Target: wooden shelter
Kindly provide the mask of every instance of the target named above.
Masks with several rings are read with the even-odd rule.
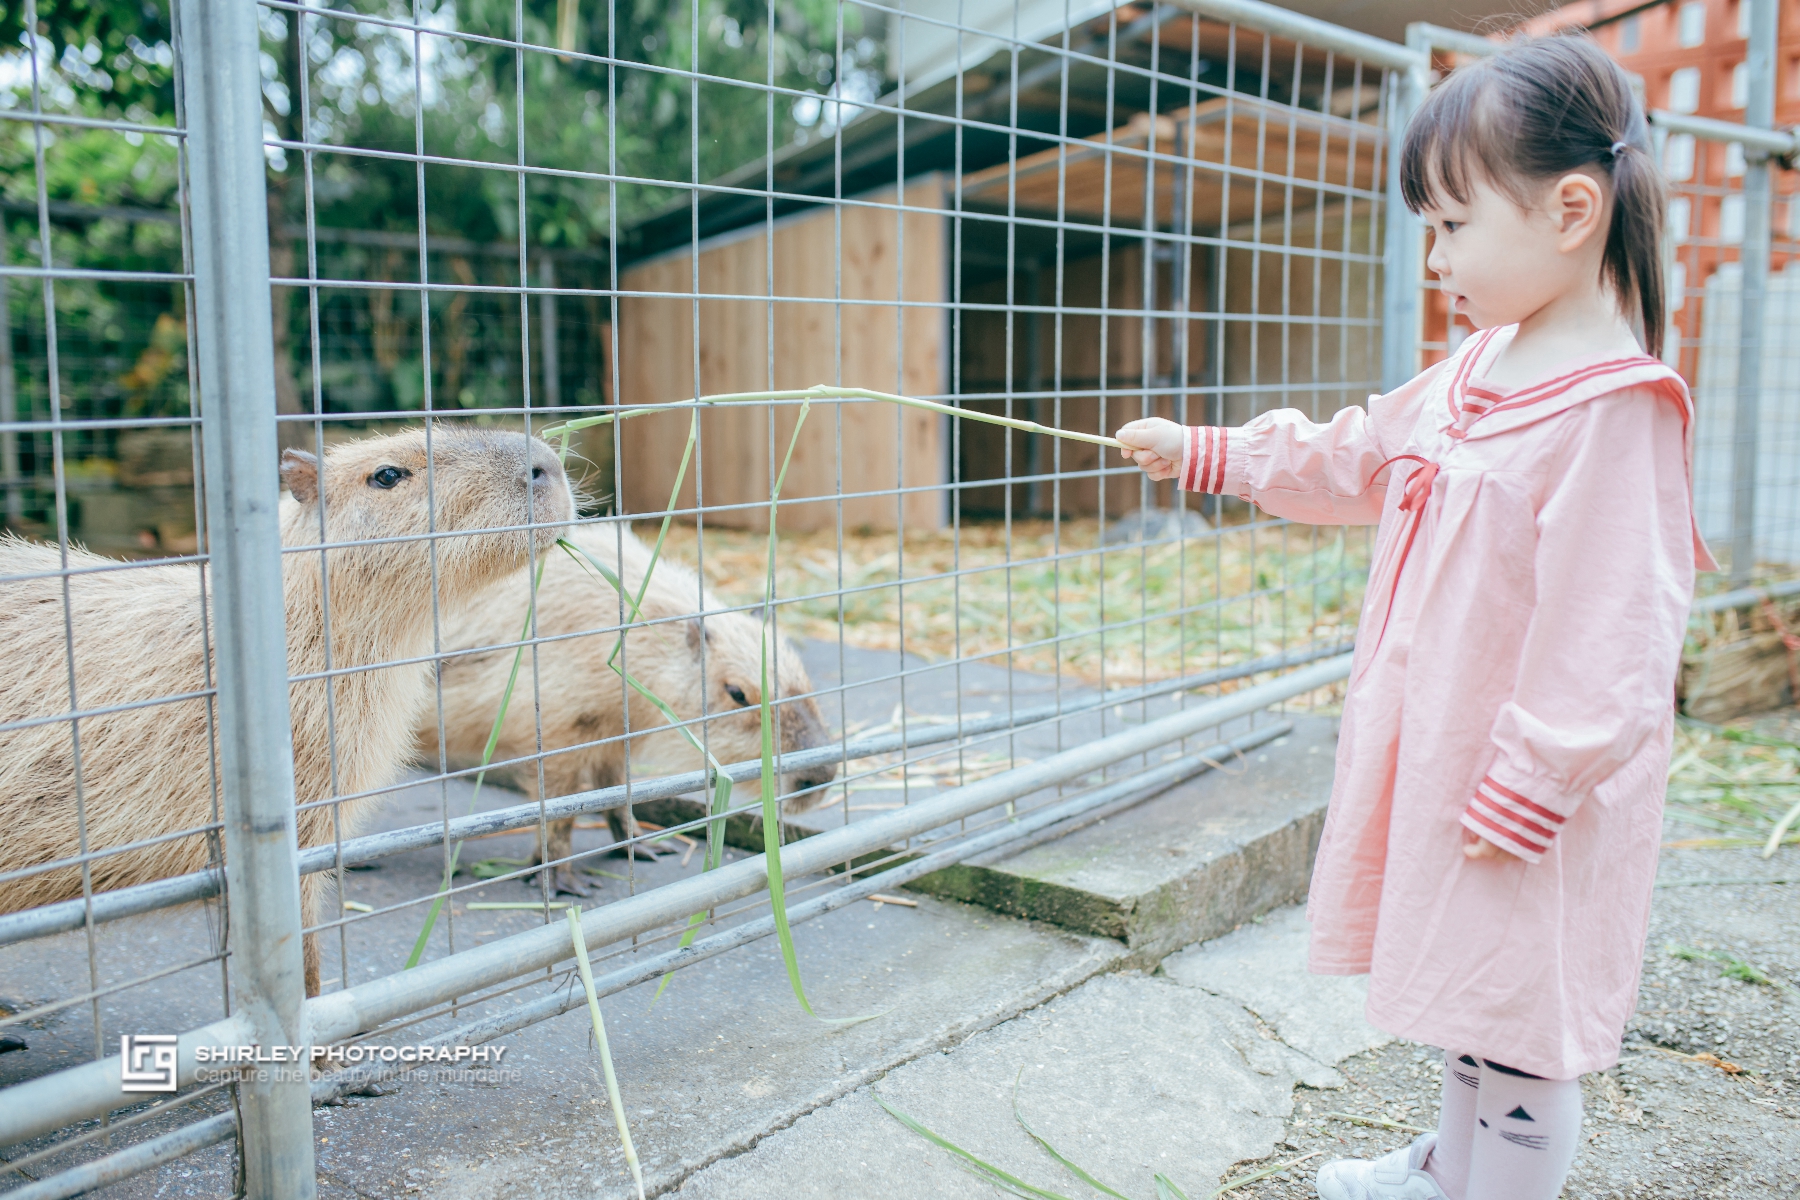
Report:
[[[908,182],[903,216],[893,208],[893,187],[743,227],[641,262],[621,274],[619,375],[625,404],[684,400],[699,394],[835,383],[955,399],[966,406],[1099,433],[1150,412],[1195,422],[1238,422],[1270,406],[1293,405],[1324,415],[1365,398],[1377,378],[1382,134],[1376,122],[1379,79],[1311,62],[1286,77],[1285,104],[1236,91],[1165,111],[962,174],[932,172]],[[1144,493],[1135,480],[1099,478],[1097,448],[879,405],[849,404],[815,410],[799,443],[783,499],[843,497],[845,526],[922,528],[945,521],[952,501],[966,514],[1123,512],[1140,505]],[[704,414],[697,473],[708,522],[758,527],[765,519],[771,466],[786,445],[794,410],[762,407]],[[626,422],[617,489],[622,512],[655,512],[666,506],[689,418],[673,414]],[[783,528],[827,528],[838,520],[834,501],[783,506]],[[1060,477],[1008,485],[1005,480],[1054,472]],[[696,503],[691,482],[679,503]]]

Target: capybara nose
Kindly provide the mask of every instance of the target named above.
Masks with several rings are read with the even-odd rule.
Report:
[[[530,448],[527,462],[521,471],[520,482],[529,484],[534,490],[559,485],[563,481],[564,470],[555,453],[548,446],[534,438],[529,444]]]
[[[797,790],[808,790],[830,784],[838,775],[838,765],[834,762],[828,762],[807,769],[796,774],[794,782]]]

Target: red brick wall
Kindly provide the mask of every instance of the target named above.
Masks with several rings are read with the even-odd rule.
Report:
[[[1733,104],[1733,70],[1746,58],[1747,42],[1739,33],[1741,0],[1693,0],[1705,14],[1700,44],[1682,46],[1682,0],[1640,8],[1643,0],[1578,0],[1525,24],[1524,31],[1538,35],[1584,27],[1625,69],[1643,78],[1647,107],[1675,109],[1675,73],[1685,68],[1698,68],[1699,78],[1694,114],[1729,121],[1743,121],[1744,109]],[[1698,337],[1699,293],[1720,262],[1736,261],[1737,246],[1714,244],[1721,236],[1722,199],[1741,188],[1741,176],[1730,173],[1730,159],[1723,144],[1697,142],[1689,179],[1671,179],[1672,196],[1689,201],[1689,237],[1676,248],[1676,260],[1685,268],[1686,295],[1671,315],[1681,338]],[[1780,0],[1780,28],[1777,58],[1776,124],[1800,124],[1800,0]],[[1800,215],[1789,205],[1800,205],[1800,179],[1794,171],[1776,170],[1772,179],[1777,197],[1773,212],[1777,270],[1800,250],[1793,235],[1800,230]],[[1430,292],[1425,307],[1426,342],[1444,340],[1448,315],[1437,293]],[[1681,356],[1678,367],[1691,378],[1694,354],[1690,346]],[[1426,355],[1427,364],[1443,356],[1441,350]]]

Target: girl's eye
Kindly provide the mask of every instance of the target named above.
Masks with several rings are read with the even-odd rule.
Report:
[[[1460,226],[1462,222],[1446,221],[1442,223],[1443,231],[1447,234],[1454,233]]]
[[[727,684],[725,690],[728,696],[739,706],[748,707],[749,703],[743,690],[735,684]]]
[[[384,489],[391,489],[403,480],[409,477],[412,473],[408,470],[391,466],[383,466],[370,475],[367,482],[372,486]]]

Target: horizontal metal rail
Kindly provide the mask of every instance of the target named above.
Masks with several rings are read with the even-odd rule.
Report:
[[[783,775],[813,767],[1030,726],[1064,717],[1307,664],[1349,648],[1340,644],[1284,655],[1264,657],[1231,667],[1170,681],[936,727],[921,725],[903,733],[884,734],[780,756],[776,770]],[[527,803],[456,818],[447,823],[426,824],[344,840],[341,860],[350,865],[486,834],[537,827],[539,805]],[[217,870],[208,870],[93,895],[93,920],[97,924],[218,895],[221,875]],[[543,802],[542,815],[551,821],[636,803],[670,798],[706,790],[707,772],[696,771],[649,781],[570,794]],[[88,901],[76,899],[0,916],[0,946],[82,928],[86,923]],[[339,862],[337,846],[317,846],[300,851],[301,873],[331,870]],[[739,783],[760,777],[759,761],[725,765],[724,774]]]
[[[1347,678],[1353,656],[1344,655],[1313,664],[1271,680],[903,808],[793,843],[783,849],[783,869],[790,878],[815,874],[1027,796]],[[554,965],[573,955],[566,930],[548,925],[306,1002],[307,1026],[314,1044],[330,1044],[401,1017]],[[769,882],[764,855],[758,855],[591,910],[581,920],[583,935],[589,946],[607,946],[765,890]],[[15,1085],[0,1094],[0,1147],[39,1137],[75,1122],[97,1118],[121,1105],[120,1060],[115,1056]],[[239,1015],[181,1034],[177,1046],[177,1082],[190,1083],[197,1077],[197,1050],[250,1041],[250,1024]]]
[[[1695,602],[1692,609],[1694,615],[1709,614],[1729,609],[1746,607],[1768,600],[1800,595],[1800,579],[1772,584],[1764,587],[1743,588],[1702,598]]]
[[[1747,150],[1754,150],[1778,157],[1788,157],[1800,152],[1800,136],[1793,130],[1759,129],[1732,122],[1654,109],[1650,112],[1649,119],[1652,124],[1673,133],[1684,133],[1707,141],[1740,143]]]
[[[1444,27],[1427,22],[1412,22],[1407,25],[1407,40],[1409,45],[1427,47],[1432,50],[1441,50],[1478,58],[1491,56],[1503,48],[1505,43],[1493,41],[1479,35]]]
[[[788,910],[789,925],[798,925],[945,868],[1014,854],[1044,839],[1142,803],[1233,756],[1243,754],[1293,731],[1292,722],[1283,721],[1039,810],[951,846],[871,874]],[[6,1193],[7,1200],[66,1200],[154,1168],[183,1155],[230,1138],[237,1127],[234,1113],[224,1112]],[[681,948],[639,960],[595,979],[596,996],[606,997],[682,968],[773,935],[776,929],[772,915],[742,923]],[[587,1005],[585,989],[560,988],[548,996],[450,1030],[423,1043],[438,1047],[481,1044]],[[350,1069],[317,1079],[311,1087],[314,1104],[327,1103],[392,1078],[402,1067],[384,1065]]]
[[[1350,56],[1372,65],[1403,71],[1424,65],[1422,56],[1398,44],[1254,0],[1166,0],[1170,5],[1214,20],[1243,26],[1319,49]]]

